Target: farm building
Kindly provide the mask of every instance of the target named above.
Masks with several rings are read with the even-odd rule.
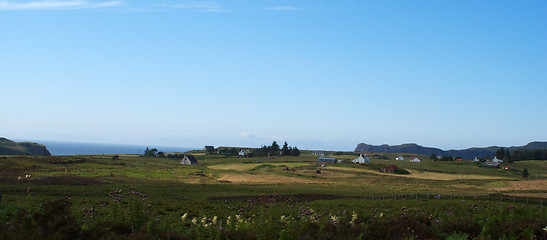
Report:
[[[394,172],[399,168],[395,165],[389,165],[389,166],[382,168],[377,169],[381,172]]]
[[[203,151],[210,152],[214,152],[215,150],[214,146],[205,146],[203,149]]]
[[[480,161],[476,156],[473,160],[473,162],[479,162]]]
[[[183,159],[181,160],[181,164],[188,165],[197,165],[197,161],[195,157],[190,155],[184,155]]]
[[[486,161],[484,164],[485,167],[494,168],[499,168],[500,164],[499,162],[490,161]]]
[[[396,160],[403,161],[404,159],[402,155],[399,155],[396,159]]]
[[[493,158],[492,162],[501,163],[504,161],[496,158],[498,157],[494,157],[494,160]]]
[[[335,158],[329,158],[319,157],[318,160],[318,162],[324,162],[333,163],[337,163],[337,159]]]
[[[324,156],[325,155],[325,151],[314,151],[310,154],[317,156]]]
[[[415,157],[411,159],[410,162],[422,162],[422,159],[417,157]]]
[[[359,154],[361,155],[357,158],[351,161],[354,163],[370,163],[370,157],[365,155]]]

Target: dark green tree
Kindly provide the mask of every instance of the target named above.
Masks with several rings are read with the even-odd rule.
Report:
[[[430,159],[434,161],[438,160],[437,157],[437,155],[436,154],[432,154],[430,157]]]
[[[280,154],[280,148],[276,141],[273,141],[273,142],[270,148],[270,155],[273,156],[279,156]]]
[[[290,150],[287,142],[285,141],[283,146],[281,150],[281,152],[283,156],[287,156],[291,155],[291,151]]]
[[[509,149],[506,149],[505,153],[504,160],[508,162],[513,162],[511,157],[511,153]]]
[[[495,152],[495,157],[499,159],[504,159],[505,153],[505,149],[502,147]]]
[[[529,175],[528,169],[526,168],[524,168],[522,173],[522,177],[527,178]]]
[[[291,147],[291,155],[294,156],[298,156],[300,155],[300,151],[297,147],[293,147],[292,149]]]

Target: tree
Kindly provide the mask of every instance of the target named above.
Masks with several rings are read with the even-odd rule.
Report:
[[[281,150],[281,152],[283,156],[287,156],[291,155],[291,152],[288,146],[288,143],[285,141],[283,146]]]
[[[499,159],[504,159],[505,155],[505,149],[502,147],[495,152],[495,157]]]
[[[430,158],[430,159],[434,161],[438,160],[437,157],[437,156],[435,153],[431,155]]]
[[[528,169],[526,168],[524,168],[522,173],[522,177],[527,178],[529,175]]]
[[[280,154],[280,148],[276,141],[273,141],[273,142],[270,148],[270,155],[275,156],[279,156]]]
[[[511,162],[513,162],[511,157],[511,153],[509,149],[506,149],[505,155],[504,158],[505,161],[513,163]]]
[[[144,156],[147,157],[155,157],[158,151],[156,148],[152,149],[151,150],[147,147],[144,153]]]
[[[298,156],[300,155],[300,151],[297,147],[293,147],[291,150],[291,155],[294,156]]]
[[[119,155],[114,155],[112,158],[112,160],[119,160]]]

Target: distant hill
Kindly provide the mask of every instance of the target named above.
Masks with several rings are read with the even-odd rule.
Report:
[[[446,156],[461,157],[465,159],[471,159],[475,157],[493,157],[495,153],[500,147],[496,146],[487,147],[483,148],[472,148],[460,150],[450,150],[446,151],[438,148],[425,147],[412,143],[392,146],[386,145],[375,146],[363,143],[359,143],[354,151],[357,152],[374,152],[397,153],[406,153],[428,155],[436,154],[437,155]],[[512,151],[520,149],[547,149],[547,142],[531,142],[524,146],[516,146],[508,147],[509,150]]]
[[[46,146],[40,144],[28,142],[24,142],[18,143],[8,139],[0,137],[0,155],[26,155],[45,156],[49,156],[52,154],[47,150]]]

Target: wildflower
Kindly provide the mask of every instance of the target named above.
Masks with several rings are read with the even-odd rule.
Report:
[[[195,224],[193,225],[197,224],[197,220],[198,219],[194,218],[191,220],[192,224]]]
[[[184,221],[187,217],[187,213],[185,213],[185,214],[181,216],[181,220]]]
[[[547,231],[547,227],[546,225],[543,229],[546,233]]]
[[[331,218],[332,222],[336,224],[337,222],[338,224],[338,217],[334,215],[331,215]]]
[[[205,215],[201,220],[201,223],[204,224],[205,223],[207,219]]]
[[[355,212],[353,212],[352,217],[350,223],[352,225],[354,225],[356,220],[357,220],[358,216]]]
[[[212,220],[212,222],[215,226],[217,223],[217,218],[218,220],[217,216],[214,216]]]
[[[230,225],[231,221],[231,216],[228,216],[226,222],[227,225]]]
[[[280,218],[280,222],[285,222],[285,217],[283,214]]]
[[[243,221],[244,220],[242,220],[240,215],[235,215],[236,221],[240,223]]]
[[[380,213],[380,217],[383,217],[383,213]]]

